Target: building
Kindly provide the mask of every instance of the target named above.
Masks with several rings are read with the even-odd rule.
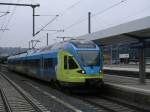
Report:
[[[104,61],[105,59],[104,63],[107,64],[138,64],[139,60],[139,50],[136,48],[129,47],[131,46],[128,44],[124,44],[126,45],[112,45],[104,47],[103,52],[104,50]],[[148,64],[150,64],[150,48],[146,48],[145,55],[147,65]]]

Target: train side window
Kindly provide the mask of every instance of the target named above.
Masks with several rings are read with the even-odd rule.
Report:
[[[46,69],[54,67],[53,66],[53,59],[51,58],[47,59],[44,59],[44,68]]]
[[[39,60],[37,59],[33,59],[35,60],[25,60],[23,64],[26,66],[33,66],[31,67],[35,68],[39,66]]]
[[[67,69],[67,65],[68,61],[67,60],[67,56],[64,56],[64,69]]]
[[[33,61],[33,66],[38,67],[39,65],[39,61],[41,60],[36,59],[34,60]]]
[[[69,56],[68,62],[69,64],[69,69],[74,69],[78,68],[78,66],[75,61],[74,61],[72,56]]]

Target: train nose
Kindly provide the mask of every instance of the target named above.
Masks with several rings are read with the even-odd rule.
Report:
[[[84,68],[86,72],[86,74],[95,74],[99,73],[99,67],[93,67],[95,66],[91,67],[86,67]]]

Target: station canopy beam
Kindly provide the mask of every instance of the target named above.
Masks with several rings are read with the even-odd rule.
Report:
[[[106,46],[111,45],[131,43],[131,45],[135,45],[138,44],[139,54],[139,76],[140,82],[141,84],[145,84],[145,79],[146,75],[145,70],[146,72],[145,65],[146,67],[145,60],[145,48],[150,48],[150,21],[150,16],[149,16],[135,20],[115,26],[102,30],[88,34],[77,37],[77,38],[82,39],[95,41],[96,43],[100,42],[102,44],[100,45]]]

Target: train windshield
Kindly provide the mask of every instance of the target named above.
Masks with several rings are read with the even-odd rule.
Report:
[[[98,51],[78,51],[78,54],[80,58],[83,65],[86,66],[99,66],[100,64],[100,55]]]
[[[91,41],[74,41],[70,43],[74,43],[72,44],[74,45],[78,48],[96,48],[96,45]]]

